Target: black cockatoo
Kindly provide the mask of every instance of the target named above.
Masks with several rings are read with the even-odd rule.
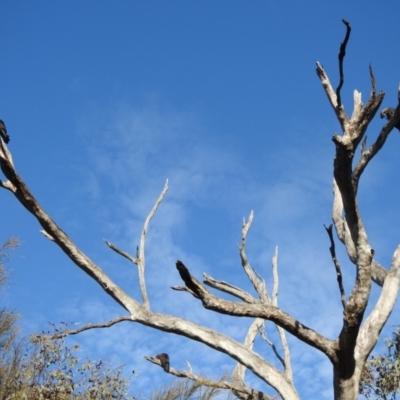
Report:
[[[1,119],[0,122],[0,134],[3,140],[6,144],[9,142],[10,138],[7,133],[7,130],[5,125],[3,121]]]
[[[169,355],[165,353],[161,353],[157,355],[156,358],[160,360],[161,365],[165,372],[169,372],[170,364],[170,362]]]
[[[381,118],[385,118],[388,120],[390,120],[394,114],[395,112],[395,108],[393,108],[389,107],[382,110],[380,114]],[[400,120],[395,126],[400,132]]]

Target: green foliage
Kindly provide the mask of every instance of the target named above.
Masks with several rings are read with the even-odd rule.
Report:
[[[365,366],[360,384],[360,393],[364,395],[367,399],[373,399],[396,400],[396,394],[400,393],[400,328],[397,328],[393,333],[391,338],[386,341],[387,354],[378,356],[372,356],[367,362]]]

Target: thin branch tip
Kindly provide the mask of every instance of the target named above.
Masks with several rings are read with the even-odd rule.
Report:
[[[347,308],[346,307],[346,297],[343,284],[341,269],[340,264],[337,259],[336,254],[334,238],[333,233],[333,224],[330,224],[328,227],[324,225],[325,228],[330,240],[330,246],[329,251],[330,249],[331,258],[334,264],[336,272],[337,278],[343,309]]]
[[[349,21],[345,19],[342,19],[342,21],[347,27],[351,29],[351,27]]]
[[[346,25],[346,33],[344,41],[341,43],[338,57],[339,61],[339,65],[340,81],[336,90],[337,102],[337,107],[341,107],[342,106],[341,99],[341,94],[340,92],[342,87],[344,83],[344,79],[343,64],[344,58],[346,54],[346,47],[350,36],[351,28],[350,24],[347,20],[343,19],[342,18],[342,22]]]

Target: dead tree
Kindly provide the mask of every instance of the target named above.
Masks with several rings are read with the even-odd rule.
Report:
[[[232,390],[235,395],[244,399],[270,399],[271,397],[247,386],[244,379],[247,368],[276,391],[285,400],[299,399],[293,380],[289,352],[285,336],[285,331],[326,355],[333,365],[334,399],[339,400],[354,400],[358,398],[359,381],[365,361],[378,340],[379,335],[394,306],[399,286],[400,264],[400,246],[395,250],[390,268],[386,269],[375,260],[360,213],[357,196],[359,181],[368,164],[384,145],[390,133],[400,120],[400,104],[396,108],[388,121],[382,128],[373,144],[367,147],[365,136],[368,126],[380,107],[384,97],[384,92],[376,94],[375,79],[371,67],[370,72],[372,88],[367,104],[362,105],[360,92],[354,91],[354,108],[351,118],[347,115],[341,100],[341,89],[344,82],[343,62],[351,28],[347,21],[343,21],[347,29],[346,36],[339,53],[340,83],[335,91],[332,86],[321,64],[317,63],[317,73],[343,132],[332,137],[336,149],[333,174],[333,222],[338,237],[345,247],[349,258],[356,268],[356,279],[350,295],[346,297],[341,280],[340,264],[336,256],[332,225],[327,230],[331,244],[331,255],[337,272],[339,288],[343,306],[343,320],[341,332],[333,341],[306,326],[278,307],[277,296],[278,291],[277,254],[273,258],[274,287],[272,295],[268,295],[264,282],[251,267],[245,252],[247,234],[252,222],[253,214],[243,223],[241,244],[239,249],[241,264],[257,294],[257,299],[249,293],[224,281],[217,281],[205,273],[203,283],[193,276],[183,262],[177,261],[176,266],[185,286],[173,288],[187,292],[199,300],[206,309],[233,316],[244,316],[254,318],[244,342],[240,343],[227,336],[179,317],[151,311],[144,278],[145,260],[145,240],[150,221],[168,190],[167,183],[145,222],[137,253],[133,256],[106,241],[110,248],[138,266],[142,302],[128,295],[77,247],[68,236],[41,207],[15,169],[12,158],[4,140],[0,138],[0,160],[1,168],[7,180],[0,182],[1,187],[9,190],[24,207],[37,218],[45,236],[59,246],[70,259],[101,286],[103,290],[127,311],[127,315],[118,317],[108,322],[87,325],[77,330],[71,330],[62,334],[76,334],[88,329],[108,327],[122,321],[136,322],[166,332],[174,333],[203,343],[215,350],[226,354],[238,362],[230,381],[206,381],[208,385]],[[253,351],[253,344],[256,337],[262,330],[265,321],[270,321],[278,327],[283,350],[282,356],[273,348],[283,367],[278,368]],[[364,316],[373,283],[382,287],[380,295],[369,316]],[[168,372],[173,375],[187,377],[197,380],[205,380],[193,372],[189,365],[189,371],[177,371],[172,364]],[[234,296],[238,301],[225,300],[211,293],[207,286]],[[352,166],[358,145],[362,148],[360,159]],[[160,365],[160,360],[152,357],[145,357],[151,362]]]

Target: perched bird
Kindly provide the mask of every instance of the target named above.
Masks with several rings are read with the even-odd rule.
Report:
[[[1,119],[0,121],[0,134],[5,143],[8,143],[10,139],[10,137],[8,136],[6,127],[3,121]]]
[[[390,108],[390,107],[382,110],[380,114],[381,118],[385,118],[388,120],[390,120],[391,119],[395,112],[395,108]],[[400,120],[395,126],[400,132]]]
[[[160,360],[161,365],[165,372],[169,372],[170,364],[170,360],[168,354],[164,353],[161,353],[157,355],[156,358]]]

